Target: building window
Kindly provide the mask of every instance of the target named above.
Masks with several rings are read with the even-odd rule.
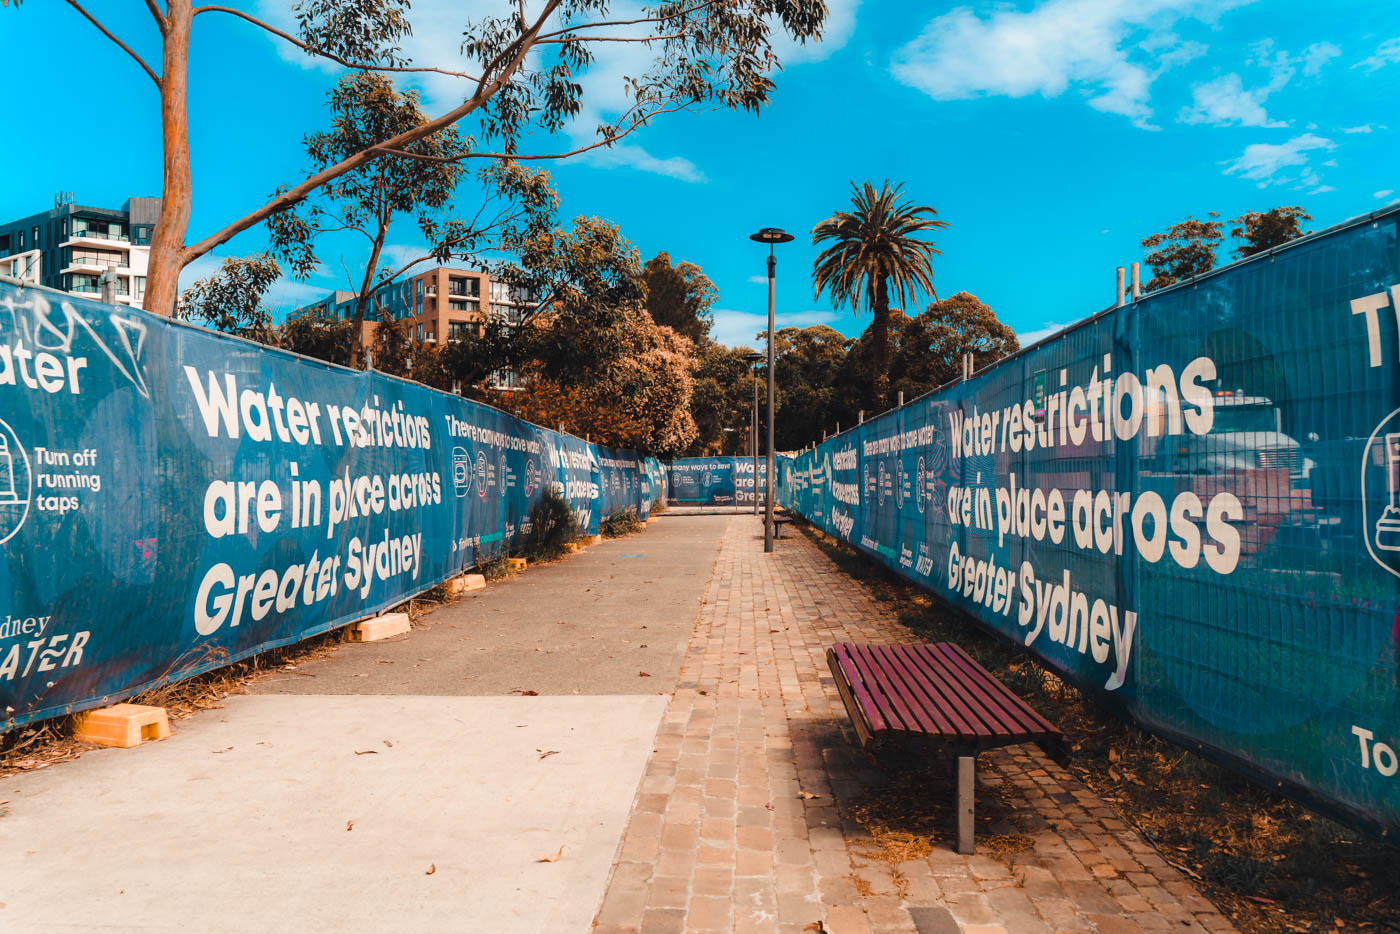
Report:
[[[87,248],[76,248],[70,250],[71,258],[68,265],[96,266],[107,268],[113,268],[126,265],[124,254],[118,252],[98,250]]]
[[[470,336],[469,328],[472,326],[467,322],[453,321],[448,323],[448,327],[447,336],[449,341],[460,341],[465,339]]]
[[[478,280],[461,277],[450,277],[449,282],[449,294],[454,296],[475,297],[479,295],[479,284]]]
[[[18,232],[18,249],[22,251],[25,247],[25,234],[22,230]]]
[[[469,307],[467,302],[463,300],[449,300],[449,310],[456,311],[468,311]]]
[[[138,300],[143,300],[146,282],[146,276],[135,276],[133,279],[133,297]]]

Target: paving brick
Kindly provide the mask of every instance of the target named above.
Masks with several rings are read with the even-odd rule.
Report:
[[[724,537],[683,665],[621,846],[595,930],[612,934],[725,931],[758,934],[807,934],[819,919],[831,934],[959,934],[1049,934],[1053,931],[1122,934],[1156,930],[1237,934],[1224,916],[1091,791],[1030,745],[987,751],[981,758],[978,777],[987,794],[1001,793],[1015,810],[1015,823],[993,824],[993,832],[1028,835],[1032,849],[1004,860],[953,853],[950,835],[938,838],[929,856],[891,866],[871,858],[871,834],[853,818],[852,807],[889,778],[859,751],[825,661],[825,647],[835,641],[911,643],[921,640],[803,536],[785,538],[772,555],[764,555],[751,516],[734,516]]]

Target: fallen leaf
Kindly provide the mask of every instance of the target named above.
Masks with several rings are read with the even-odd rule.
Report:
[[[431,875],[436,872],[436,868],[435,864],[431,864],[426,871],[425,869],[425,875]]]
[[[383,741],[386,746],[387,747],[391,747],[392,749],[393,743],[389,740],[387,739],[383,740]]]
[[[537,749],[536,751],[540,753],[539,757],[541,760],[549,756],[554,755],[559,753],[559,750],[543,750]]]
[[[534,690],[521,690],[517,689],[517,690],[510,693],[517,693],[521,696],[538,696],[538,692]]]
[[[346,829],[347,832],[353,830],[354,824],[354,820],[347,820]]]
[[[211,754],[221,754],[231,750],[235,747],[230,746],[223,749],[213,750]]]
[[[369,749],[371,750],[358,750],[354,751],[354,755],[378,754],[378,750]]]
[[[639,671],[639,677],[651,677],[651,675],[645,671],[641,671],[640,673]]]
[[[555,862],[561,859],[564,847],[562,845],[555,853],[538,858],[537,862]]]
[[[775,810],[775,805],[770,802],[765,803],[765,808],[769,810]]]
[[[821,797],[821,794],[815,793],[802,792],[798,794],[800,798],[806,800],[813,800]]]

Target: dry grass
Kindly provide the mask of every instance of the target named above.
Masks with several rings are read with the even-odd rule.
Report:
[[[1400,849],[1376,841],[1125,722],[1088,699],[1011,642],[997,638],[881,566],[805,524],[795,523],[845,571],[858,579],[909,628],[928,641],[956,641],[992,673],[1061,727],[1074,751],[1070,770],[1199,887],[1246,934],[1289,934],[1293,932],[1400,931]],[[946,769],[940,787],[931,775],[924,788],[905,788],[864,804],[857,817],[889,856],[917,853],[922,841],[947,832],[948,818],[937,816],[950,794]],[[1007,841],[984,830],[982,818],[988,811],[978,797],[978,850],[1009,855],[1028,847],[1029,839],[1013,833]]]

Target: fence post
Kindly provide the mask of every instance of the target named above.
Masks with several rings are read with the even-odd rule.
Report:
[[[1141,292],[1139,263],[1134,261],[1131,265],[1131,296],[1134,303],[1140,298]]]
[[[1122,307],[1125,303],[1125,271],[1124,267],[1120,266],[1116,268],[1116,307]]]
[[[104,303],[111,304],[115,304],[117,299],[117,282],[115,273],[113,269],[107,268],[100,275],[99,280],[101,299]]]
[[[897,407],[903,407],[904,403],[904,391],[900,389],[897,393]]]
[[[864,418],[864,410],[858,410],[858,424],[863,424]]]

